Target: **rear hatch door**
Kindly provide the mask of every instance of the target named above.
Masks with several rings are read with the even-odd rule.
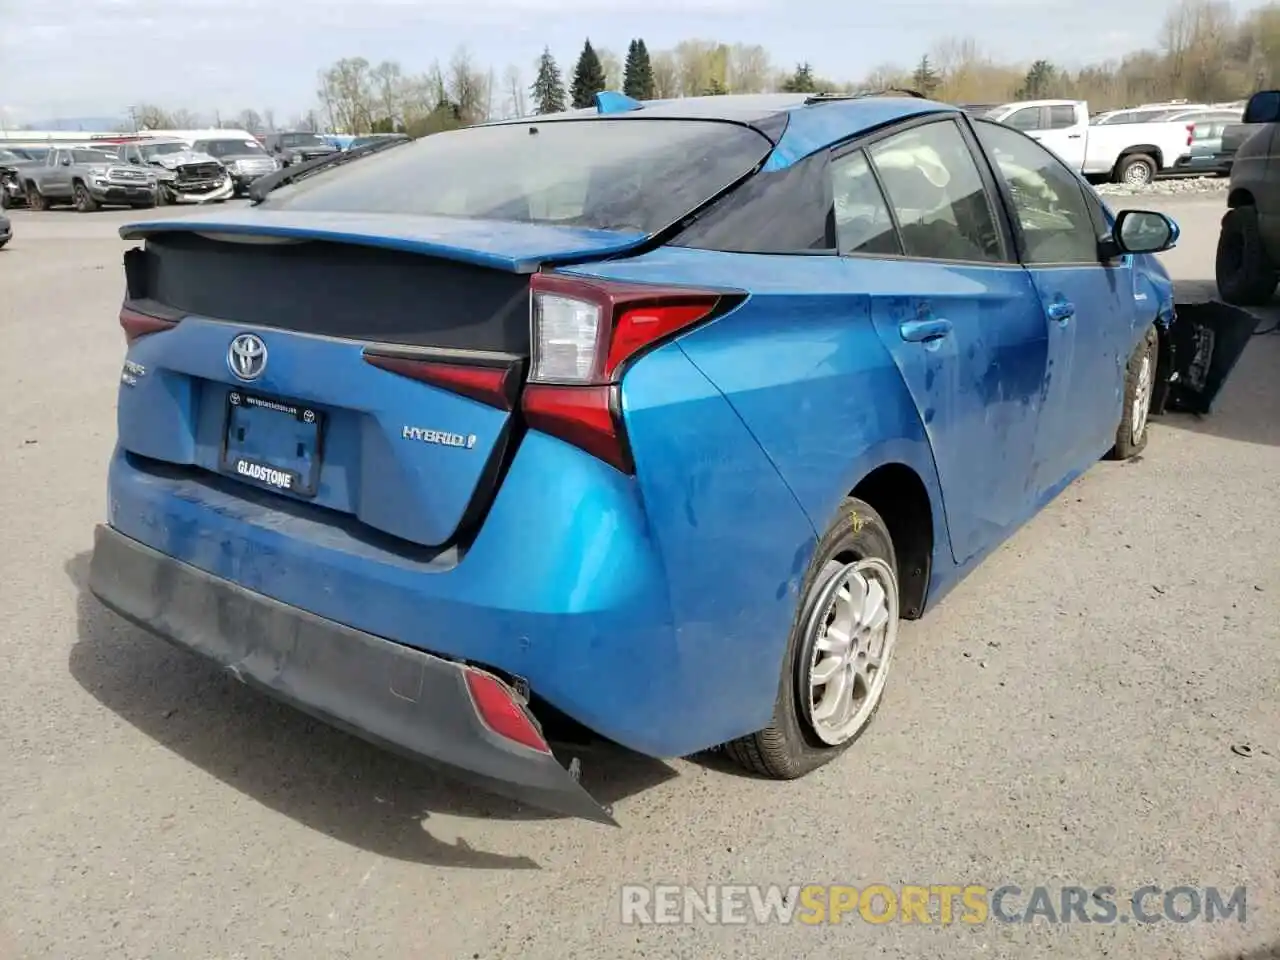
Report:
[[[513,437],[513,411],[529,351],[528,277],[546,258],[597,258],[643,243],[645,234],[465,220],[246,211],[137,224],[121,232],[147,243],[127,253],[128,297],[122,322],[147,329],[147,318],[159,318],[159,333],[134,341],[122,378],[119,412],[120,446],[138,457],[205,471],[224,483],[243,484],[353,516],[368,526],[421,546],[442,546],[486,508]]]

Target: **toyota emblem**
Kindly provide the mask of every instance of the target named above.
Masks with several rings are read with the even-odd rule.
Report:
[[[237,335],[231,343],[227,357],[228,367],[233,375],[242,381],[252,381],[261,377],[266,367],[268,355],[266,345],[260,337],[249,333]]]

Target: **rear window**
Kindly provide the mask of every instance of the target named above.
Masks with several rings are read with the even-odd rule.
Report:
[[[771,141],[748,127],[716,121],[631,119],[538,122],[500,125],[436,134],[313,176],[270,194],[263,206],[303,211],[385,213],[489,219],[654,233],[674,223],[753,170],[771,151]]]
[[[79,164],[102,164],[110,161],[114,157],[97,150],[86,149],[70,151],[74,163]]]

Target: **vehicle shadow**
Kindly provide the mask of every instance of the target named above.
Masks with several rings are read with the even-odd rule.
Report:
[[[1217,956],[1214,960],[1280,960],[1280,943],[1275,943],[1246,951],[1235,951]]]
[[[1269,307],[1249,310],[1257,319],[1257,327],[1206,415],[1170,410],[1154,421],[1173,428],[1221,438],[1262,445],[1280,445],[1280,388],[1275,372],[1280,368],[1280,308]],[[1187,284],[1179,291],[1179,305],[1212,302],[1212,296],[1189,296],[1186,288],[1211,288],[1213,283]]]
[[[77,638],[69,657],[69,671],[78,684],[97,701],[162,746],[245,795],[307,827],[364,850],[398,860],[432,865],[484,869],[540,869],[530,857],[474,849],[461,837],[454,845],[434,837],[429,829],[432,814],[467,818],[530,821],[557,819],[557,815],[534,810],[447,779],[425,766],[402,759],[251,690],[211,664],[135,627],[104,608],[88,590],[89,551],[68,560],[64,569],[77,590]],[[582,762],[582,784],[599,803],[612,805],[677,776],[668,765],[606,742],[575,749]],[[585,822],[582,829],[600,830],[609,828]]]

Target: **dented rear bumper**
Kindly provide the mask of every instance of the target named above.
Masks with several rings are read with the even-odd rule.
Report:
[[[1215,301],[1176,304],[1174,316],[1162,335],[1157,378],[1157,389],[1152,399],[1152,412],[1158,414],[1167,410],[1207,414],[1248,344],[1258,324],[1257,316],[1245,310]]]
[[[616,826],[615,820],[552,755],[518,693],[493,674],[356,630],[261,595],[154,550],[103,524],[97,528],[89,583],[91,591],[113,612],[169,641],[207,657],[240,680],[314,716],[380,746],[433,765],[489,791],[549,811]],[[534,731],[534,747],[512,739],[510,729]]]

